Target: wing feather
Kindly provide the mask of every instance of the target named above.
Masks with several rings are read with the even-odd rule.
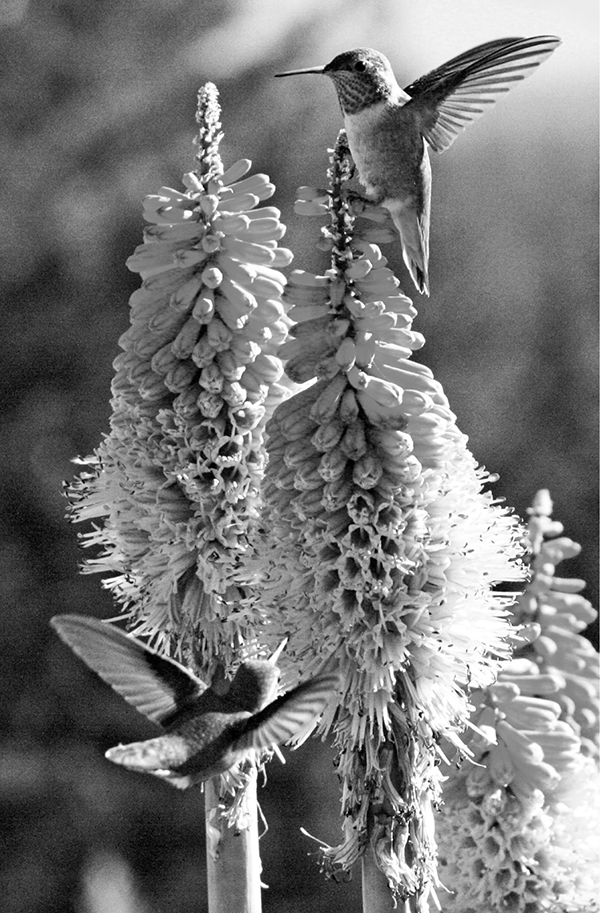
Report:
[[[459,55],[405,88],[411,97],[410,106],[419,111],[423,135],[430,146],[439,153],[447,149],[466,126],[477,118],[504,93],[528,76],[562,44],[555,36],[540,36],[531,38],[508,38],[488,42]]]
[[[129,703],[151,720],[160,724],[169,722],[171,717],[197,698],[206,689],[206,685],[180,664],[163,656],[118,628],[93,617],[74,615],[62,615],[53,617],[51,624],[63,641],[95,672]]]
[[[248,720],[244,732],[236,742],[236,747],[248,749],[260,750],[269,748],[276,744],[289,742],[316,721],[339,686],[339,675],[335,672],[323,672],[286,693],[272,702],[265,708]]]

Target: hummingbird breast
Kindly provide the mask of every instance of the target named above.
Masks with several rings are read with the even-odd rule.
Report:
[[[409,202],[418,208],[423,206],[422,168],[423,158],[428,153],[416,119],[410,110],[405,110],[405,105],[392,101],[381,101],[364,108],[356,114],[345,114],[344,119],[350,149],[357,168],[360,181],[377,204],[384,203],[386,199]]]
[[[186,757],[178,757],[176,764],[169,765],[171,770],[178,775],[190,777],[192,783],[207,779],[227,770],[240,760],[243,754],[235,746],[236,739],[243,732],[246,722],[251,716],[248,712],[243,711],[235,713],[208,712],[199,717],[192,717],[170,728],[166,739],[173,738],[178,742],[183,742],[187,747]]]

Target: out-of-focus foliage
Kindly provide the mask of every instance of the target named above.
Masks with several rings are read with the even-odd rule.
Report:
[[[484,4],[464,0],[451,22],[444,0],[319,2],[144,0],[10,0],[0,10],[1,206],[0,247],[3,344],[0,504],[0,629],[3,641],[0,784],[0,812],[4,841],[0,885],[4,913],[101,913],[110,883],[113,913],[203,910],[203,805],[200,791],[180,795],[164,786],[109,767],[101,756],[107,746],[149,734],[146,725],[90,676],[51,635],[46,621],[60,611],[110,615],[113,610],[97,579],[78,577],[75,532],[64,522],[61,480],[72,476],[71,457],[90,452],[107,428],[109,386],[118,337],[128,325],[128,296],[138,284],[123,263],[142,238],[141,200],[164,184],[180,186],[180,175],[192,166],[196,89],[208,79],[217,82],[223,107],[225,165],[245,156],[273,178],[298,268],[321,267],[305,222],[292,214],[296,185],[320,183],[341,119],[331,84],[314,76],[275,82],[274,71],[324,62],[348,47],[371,44],[387,54],[404,84],[469,46],[501,35],[557,32],[566,42],[543,68],[433,163],[432,298],[420,304],[418,327],[429,340],[422,356],[439,377],[477,458],[502,476],[495,490],[522,514],[538,487],[549,487],[568,534],[583,545],[582,558],[570,562],[569,573],[589,580],[588,597],[596,602],[595,325],[597,294],[597,112],[594,65],[595,4],[547,2]],[[312,743],[293,755],[285,769],[274,761],[260,802],[271,829],[262,842],[266,911],[345,910],[358,898],[358,887],[324,883],[307,855],[313,846],[298,831],[300,825],[333,844],[339,838],[337,787],[328,749]],[[393,264],[404,283],[407,278],[398,255]]]

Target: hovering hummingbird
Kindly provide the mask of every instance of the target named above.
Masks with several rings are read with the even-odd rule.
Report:
[[[429,295],[428,271],[431,181],[428,145],[436,152],[444,152],[463,129],[515,83],[525,78],[562,43],[553,35],[530,38],[507,38],[490,41],[456,57],[402,89],[397,82],[388,59],[376,50],[360,48],[344,52],[324,66],[284,72],[278,77],[311,73],[326,75],[333,80],[343,115],[349,146],[361,181],[374,203],[388,210],[400,236],[404,261],[418,290]]]
[[[114,747],[105,752],[107,759],[130,769],[155,775],[182,789],[225,772],[254,753],[292,739],[319,716],[338,686],[338,675],[334,672],[323,672],[276,698],[279,670],[272,660],[253,660],[242,663],[231,682],[217,674],[209,687],[182,665],[164,657],[119,629],[92,617],[73,615],[53,617],[51,624],[59,635],[86,664],[141,713],[164,728],[164,734],[148,740]]]

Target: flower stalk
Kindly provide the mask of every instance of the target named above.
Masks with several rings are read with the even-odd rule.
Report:
[[[288,633],[288,675],[309,674],[333,656],[343,678],[342,696],[321,722],[321,732],[334,728],[345,827],[342,845],[322,851],[327,872],[345,871],[368,851],[385,877],[390,898],[425,911],[436,880],[436,851],[431,809],[440,801],[437,742],[443,734],[461,748],[460,732],[469,716],[468,687],[493,682],[501,659],[509,655],[507,599],[490,590],[499,581],[522,579],[519,524],[482,489],[490,477],[474,463],[442,389],[428,368],[411,360],[425,340],[411,328],[416,309],[401,290],[377,244],[394,239],[382,211],[355,201],[345,186],[352,173],[343,131],[332,155],[328,191],[301,188],[297,212],[328,217],[319,247],[330,251],[331,266],[322,277],[293,270],[284,297],[296,322],[279,351],[290,379],[314,384],[277,407],[267,427],[269,454],[264,490],[270,530],[263,542],[264,603],[277,631]],[[358,230],[353,208],[376,224]]]
[[[84,545],[102,549],[83,569],[110,575],[105,583],[128,617],[134,634],[145,636],[168,655],[179,657],[207,680],[222,666],[230,676],[242,661],[267,654],[261,629],[265,619],[251,579],[242,573],[242,560],[255,533],[259,517],[259,494],[266,459],[263,438],[267,417],[288,389],[277,383],[283,371],[276,349],[286,338],[288,325],[281,299],[286,277],[279,270],[291,262],[291,252],[277,244],[286,232],[276,207],[259,205],[273,195],[274,186],[264,174],[249,175],[251,162],[244,158],[225,170],[218,150],[222,136],[217,88],[209,83],[198,94],[196,169],[183,177],[184,190],[164,189],[146,198],[144,240],[127,262],[130,269],[142,275],[142,287],[131,296],[131,325],[118,342],[124,351],[115,359],[110,432],[86,463],[86,470],[69,488],[72,520],[101,523],[82,537]],[[256,819],[256,768],[246,762],[206,786],[206,820],[211,913],[260,910],[260,865]]]
[[[261,913],[261,864],[259,852],[256,783],[256,768],[252,769],[244,790],[243,799],[245,810],[243,827],[231,827],[227,812],[230,796],[221,794],[218,777],[206,782],[205,789],[206,847],[208,899],[208,908],[211,913]]]

